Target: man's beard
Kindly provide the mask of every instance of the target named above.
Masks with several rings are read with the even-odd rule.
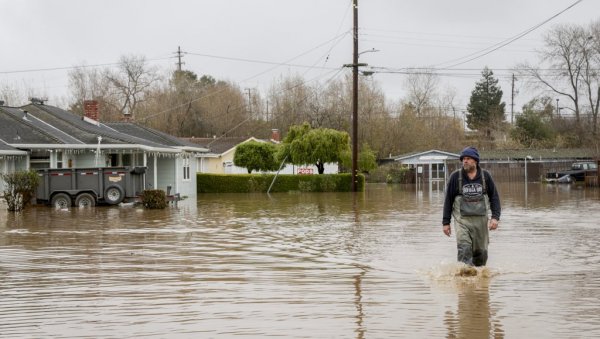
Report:
[[[475,165],[467,164],[463,164],[463,168],[465,171],[466,172],[470,172],[476,170],[476,163]]]

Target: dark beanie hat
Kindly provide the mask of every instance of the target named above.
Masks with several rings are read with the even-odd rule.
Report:
[[[477,150],[475,147],[467,147],[463,149],[460,155],[460,160],[462,161],[465,156],[468,157],[475,159],[478,164],[480,160],[478,151]]]

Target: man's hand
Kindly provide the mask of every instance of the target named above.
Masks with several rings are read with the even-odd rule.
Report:
[[[451,234],[451,228],[449,224],[445,224],[447,225],[443,225],[443,231],[445,235],[449,237]]]
[[[494,218],[491,218],[488,222],[488,226],[489,230],[496,230],[498,226],[498,220]]]

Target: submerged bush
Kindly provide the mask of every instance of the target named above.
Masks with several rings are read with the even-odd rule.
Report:
[[[36,171],[32,170],[27,171],[19,171],[0,175],[6,184],[3,194],[8,206],[8,211],[19,211],[25,208],[26,205],[29,204],[35,195],[40,179]]]
[[[163,209],[167,207],[167,203],[166,194],[163,190],[144,190],[142,194],[142,203],[145,208],[152,209]]]

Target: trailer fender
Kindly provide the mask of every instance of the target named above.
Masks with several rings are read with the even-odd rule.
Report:
[[[125,196],[123,189],[119,186],[115,185],[113,185],[106,188],[104,196],[104,199],[108,204],[113,205],[120,204],[118,203],[122,202]]]

